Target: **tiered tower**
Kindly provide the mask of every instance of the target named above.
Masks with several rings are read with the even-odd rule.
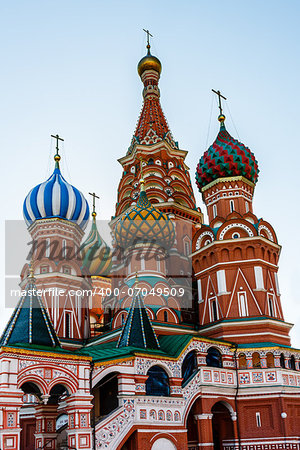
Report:
[[[292,326],[284,321],[281,305],[277,274],[280,249],[275,232],[270,224],[253,213],[252,203],[255,186],[258,176],[257,162],[252,152],[229,134],[225,127],[225,117],[221,111],[219,118],[220,130],[215,141],[201,158],[197,167],[196,181],[207,209],[209,224],[202,226],[195,235],[193,241],[193,265],[198,285],[199,318],[200,332],[207,336],[226,339],[237,343],[256,342],[272,342],[290,345],[289,331]]]
[[[157,211],[168,215],[175,228],[175,235],[174,244],[169,250],[167,259],[164,265],[164,277],[180,277],[189,279],[188,283],[191,287],[192,273],[192,266],[189,257],[191,253],[192,235],[202,222],[202,213],[196,206],[188,167],[185,162],[187,151],[181,150],[173,137],[161,107],[160,100],[160,93],[158,84],[162,68],[161,63],[155,56],[151,55],[149,40],[148,43],[146,56],[142,58],[138,65],[138,73],[144,85],[143,94],[144,103],[131,144],[125,157],[118,159],[123,168],[123,173],[119,184],[116,208],[116,214],[112,222],[112,228],[124,214],[128,214],[131,219],[134,214],[140,194],[139,182],[142,178],[147,200]],[[137,266],[133,264],[123,272],[124,277],[133,280]],[[115,272],[116,280],[113,286],[119,287],[119,274]],[[190,321],[194,320],[191,313],[186,312],[186,319]],[[162,263],[160,268],[155,270],[162,271]],[[138,277],[142,281],[141,272]]]

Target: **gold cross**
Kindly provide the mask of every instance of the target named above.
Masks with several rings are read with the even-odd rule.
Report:
[[[150,30],[143,29],[143,30],[147,35],[147,45],[150,46],[150,40],[149,38],[154,36],[148,31]]]
[[[223,114],[221,102],[221,98],[225,100],[227,100],[221,93],[219,90],[217,91],[213,89],[212,88],[212,92],[214,92],[218,97],[219,106],[218,106],[220,111],[220,115],[222,115]]]
[[[64,141],[64,139],[60,137],[59,137],[58,133],[57,135],[51,135],[52,138],[56,139],[56,155],[54,156],[59,156],[59,141]]]
[[[98,200],[100,197],[95,194],[97,193],[90,193],[89,191],[89,196],[90,194],[93,198],[93,214],[95,214],[95,201],[96,197]]]

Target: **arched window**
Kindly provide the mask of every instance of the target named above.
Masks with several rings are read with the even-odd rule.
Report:
[[[168,322],[168,313],[165,309],[164,314],[164,322]]]
[[[245,209],[246,213],[249,212],[249,205],[247,201],[245,203]]]
[[[206,362],[207,366],[213,367],[217,367],[221,368],[222,366],[222,357],[220,351],[213,347],[212,347],[208,349],[208,350],[206,358]]]
[[[95,419],[98,419],[107,415],[117,408],[118,408],[118,373],[114,372],[108,374],[98,382],[92,390],[92,394],[94,397],[94,407]]]
[[[230,200],[230,212],[232,213],[234,210],[234,200]]]
[[[213,217],[214,219],[217,215],[217,206],[215,205],[213,205]]]
[[[153,366],[147,371],[148,378],[146,382],[146,395],[161,396],[169,396],[170,394],[169,382],[169,378],[167,374],[164,369],[159,366]]]
[[[247,367],[247,362],[246,357],[244,353],[240,353],[238,359],[239,365],[239,369],[246,369]]]
[[[261,368],[261,363],[260,356],[258,352],[254,352],[252,355],[252,360],[253,368]]]
[[[66,241],[67,240],[63,239],[62,244],[62,258],[66,259],[66,247],[67,243],[66,245]]]
[[[50,256],[50,238],[46,238],[45,241],[45,255],[48,259]]]
[[[154,163],[153,157],[152,159],[151,157],[148,161],[148,165],[153,165]]]
[[[269,352],[268,352],[266,356],[267,367],[269,368],[273,368],[275,366],[274,361],[274,357],[273,353]]]
[[[292,355],[290,361],[290,369],[295,370],[296,370],[295,359],[294,355]]]
[[[281,368],[285,368],[285,358],[283,353],[281,353],[280,358],[280,364]]]
[[[185,356],[185,357],[182,364],[182,377],[183,379],[182,382],[183,387],[187,381],[193,374],[197,372],[198,369],[197,364],[197,360],[196,351],[194,350],[190,352]]]

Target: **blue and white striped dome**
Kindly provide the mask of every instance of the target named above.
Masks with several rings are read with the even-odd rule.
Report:
[[[23,213],[26,224],[30,226],[35,220],[55,217],[73,221],[82,229],[85,229],[89,218],[89,207],[87,202],[82,193],[70,184],[66,182],[60,171],[58,160],[57,158],[55,169],[52,175],[44,182],[33,188],[25,198],[23,208]]]

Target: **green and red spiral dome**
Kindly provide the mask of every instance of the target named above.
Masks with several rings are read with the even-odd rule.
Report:
[[[196,175],[196,182],[199,189],[200,190],[209,183],[219,178],[229,177],[242,176],[249,180],[255,184],[257,182],[259,170],[257,162],[253,153],[246,146],[235,139],[227,132],[224,124],[225,116],[219,116],[219,120],[221,124],[220,130],[215,141],[202,156],[197,166]]]

